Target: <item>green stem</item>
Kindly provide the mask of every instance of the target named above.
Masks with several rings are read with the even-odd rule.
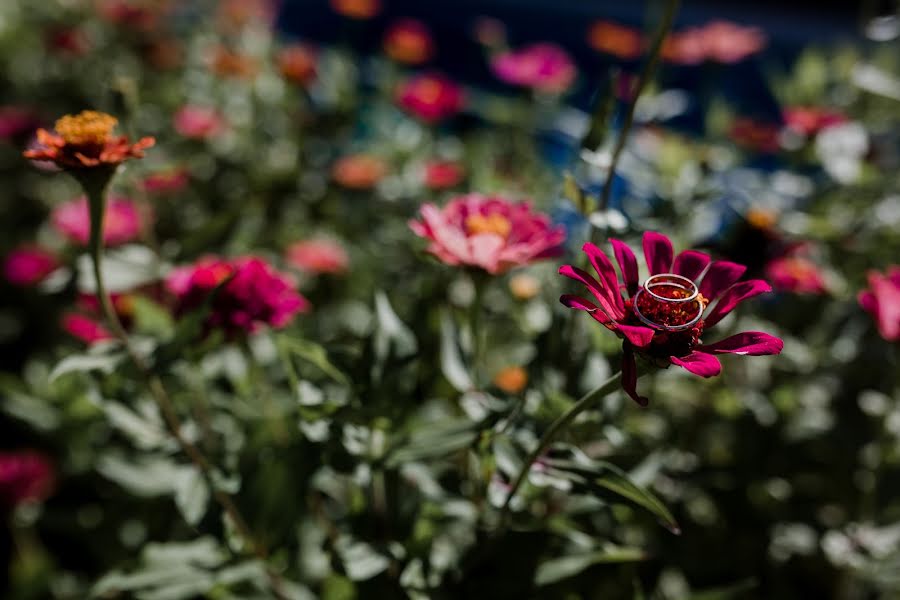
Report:
[[[519,473],[513,483],[501,509],[500,530],[505,529],[511,503],[529,473],[532,466],[556,438],[559,433],[564,429],[579,415],[599,400],[620,387],[622,374],[619,372],[609,378],[599,386],[583,396],[564,413],[554,421],[544,433],[537,445],[525,460]]]
[[[641,70],[633,97],[629,99],[629,104],[624,123],[617,139],[609,167],[599,207],[601,211],[605,211],[608,207],[615,170],[632,126],[637,102],[644,88],[652,77],[658,64],[663,42],[670,30],[681,0],[667,0],[665,12],[659,26],[656,31],[648,56]]]
[[[134,349],[107,293],[102,270],[103,244],[102,234],[106,203],[106,191],[114,173],[110,172],[91,177],[85,176],[78,178],[88,197],[90,221],[89,251],[95,283],[95,291],[103,314],[114,335],[122,344],[129,357],[143,377],[173,437],[204,478],[214,497],[231,520],[239,534],[247,544],[252,553],[265,563],[268,553],[265,547],[255,539],[247,523],[231,497],[215,484],[212,465],[194,444],[182,435],[183,428],[172,401],[160,378],[154,374],[142,356]],[[266,565],[266,570],[273,593],[281,600],[287,600],[280,577]]]

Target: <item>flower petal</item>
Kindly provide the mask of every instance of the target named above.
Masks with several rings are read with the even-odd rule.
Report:
[[[615,329],[621,332],[625,338],[635,346],[639,348],[643,348],[650,344],[655,332],[653,329],[647,327],[616,324]]]
[[[700,286],[700,293],[709,301],[715,300],[722,292],[739,280],[746,270],[745,266],[736,263],[725,261],[715,261],[709,268],[704,276]]]
[[[771,291],[771,287],[765,280],[748,280],[734,285],[726,291],[706,317],[704,317],[705,327],[711,327],[717,323],[728,314],[742,301],[760,294]]]
[[[629,296],[633,296],[637,292],[639,281],[638,267],[636,258],[629,246],[619,240],[610,238],[609,241],[613,247],[615,256],[619,266],[622,278],[625,284]]]
[[[680,366],[688,371],[692,373],[706,378],[716,376],[721,372],[721,365],[715,356],[698,351],[695,351],[683,357],[670,357],[671,363]]]
[[[637,380],[637,370],[634,352],[628,343],[623,344],[622,371],[622,386],[624,391],[639,405],[643,407],[648,405],[648,398],[639,395],[636,390]]]
[[[692,250],[686,250],[677,255],[672,266],[672,272],[676,274],[681,275],[695,282],[711,262],[711,258],[706,254]]]
[[[560,274],[580,282],[587,286],[599,303],[602,310],[612,319],[618,319],[624,317],[624,311],[611,304],[609,298],[609,294],[606,290],[603,283],[598,281],[588,273],[576,267],[569,265],[563,265],[558,269]]]
[[[602,250],[592,243],[588,242],[583,245],[582,249],[587,255],[592,265],[606,285],[606,290],[609,294],[609,300],[619,309],[624,309],[624,303],[619,288],[619,281],[614,267],[612,263]]]
[[[645,260],[651,275],[670,272],[672,265],[674,252],[671,242],[668,237],[657,232],[648,231],[643,234],[643,247]]]
[[[739,333],[709,345],[700,346],[698,350],[708,353],[715,354],[729,353],[733,354],[754,356],[779,354],[782,350],[784,345],[782,340],[769,334],[762,332],[751,331]]]

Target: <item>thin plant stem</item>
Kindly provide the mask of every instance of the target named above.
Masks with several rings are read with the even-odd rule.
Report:
[[[643,90],[652,77],[658,64],[663,42],[670,31],[681,0],[667,0],[664,15],[656,31],[648,56],[641,69],[636,86],[629,98],[629,103],[624,122],[618,136],[610,162],[609,168],[603,189],[599,209],[604,212],[608,207],[615,171],[621,154],[627,141],[628,136],[633,123],[636,104]]]
[[[91,226],[89,241],[89,251],[95,283],[95,292],[105,319],[115,337],[119,340],[129,357],[144,379],[156,403],[171,434],[180,448],[203,476],[213,495],[253,554],[263,562],[273,593],[281,600],[287,600],[281,579],[266,563],[268,552],[265,546],[254,537],[245,519],[230,496],[215,484],[212,465],[198,448],[182,434],[183,427],[170,396],[160,378],[154,374],[144,359],[134,348],[114,308],[111,298],[106,290],[102,269],[103,247],[103,226],[106,201],[106,190],[111,176],[104,181],[81,180],[89,201]]]

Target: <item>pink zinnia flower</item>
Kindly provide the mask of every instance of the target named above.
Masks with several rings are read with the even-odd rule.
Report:
[[[113,335],[98,319],[78,313],[70,313],[63,315],[61,321],[61,327],[65,332],[88,345],[101,341],[113,339]]]
[[[120,245],[137,239],[141,235],[145,222],[151,220],[134,201],[120,197],[111,197],[107,203],[103,227],[103,242],[109,246]],[[89,242],[90,228],[89,208],[87,198],[82,196],[53,208],[51,221],[54,228],[71,242],[85,246]]]
[[[404,18],[398,20],[390,26],[385,34],[383,44],[385,52],[389,57],[404,64],[417,65],[425,62],[433,56],[435,49],[430,31],[424,23],[415,19]]]
[[[779,291],[800,294],[823,294],[827,292],[827,286],[823,275],[819,267],[812,261],[802,256],[788,255],[770,261],[765,268],[766,277],[771,281],[774,288]]]
[[[14,285],[27,287],[39,283],[48,275],[59,267],[59,263],[55,255],[49,251],[37,246],[23,245],[13,250],[6,256],[3,267],[5,279]]]
[[[39,119],[35,112],[30,109],[16,106],[0,106],[0,139],[12,140],[15,141],[26,137],[32,133],[39,127],[40,123]]]
[[[410,226],[417,235],[430,241],[427,251],[448,265],[464,265],[480,268],[492,274],[499,274],[511,268],[560,254],[565,237],[564,227],[553,227],[547,215],[533,211],[529,203],[517,203],[501,197],[489,197],[478,194],[470,194],[453,199],[442,209],[432,204],[425,204],[420,208],[421,221],[410,221]]]
[[[186,169],[175,169],[173,170],[155,173],[146,176],[142,182],[142,186],[145,191],[149,193],[164,194],[175,193],[185,188],[189,181],[189,175]]]
[[[397,102],[401,108],[428,123],[434,123],[455,115],[462,110],[464,103],[464,95],[461,87],[451,79],[439,73],[423,73],[415,76],[400,85],[396,93]]]
[[[0,504],[6,508],[11,509],[28,502],[41,502],[49,496],[52,490],[54,482],[54,470],[49,460],[42,454],[32,451],[20,451],[16,452],[0,452]]]
[[[848,118],[840,111],[817,107],[793,106],[784,110],[784,119],[787,127],[792,130],[805,136],[809,137],[828,127],[846,122]]]
[[[586,243],[583,248],[600,279],[572,265],[561,266],[559,273],[584,284],[596,299],[596,304],[576,295],[564,295],[559,299],[566,307],[587,311],[590,316],[623,339],[622,383],[626,393],[641,405],[647,405],[648,399],[638,395],[636,389],[637,374],[635,351],[659,366],[678,365],[699,376],[710,377],[718,375],[722,369],[716,354],[768,355],[781,353],[783,346],[782,340],[762,332],[743,332],[711,344],[704,344],[701,338],[707,330],[727,315],[742,301],[771,290],[769,284],[762,280],[738,281],[747,267],[727,261],[712,262],[708,255],[688,249],[675,257],[671,242],[665,235],[648,231],[643,238],[644,257],[651,277],[639,286],[637,259],[629,247],[618,240],[610,239],[621,275],[621,280],[607,255],[594,244]],[[718,299],[711,309],[706,308]]]
[[[222,328],[230,335],[254,332],[261,323],[274,328],[284,327],[299,313],[309,310],[309,302],[295,290],[295,283],[291,277],[277,271],[263,259],[249,256],[233,259],[224,259],[216,257],[204,257],[192,265],[174,269],[166,279],[166,289],[176,297],[176,313],[181,314],[198,308],[210,300],[210,295],[215,291],[210,307],[211,313],[206,325],[211,328]]]
[[[886,341],[900,341],[900,265],[892,265],[884,275],[876,271],[869,271],[868,276],[869,288],[860,292],[858,296],[860,306],[875,319],[879,333]]]
[[[295,242],[288,247],[285,252],[285,261],[290,265],[308,273],[318,273],[339,274],[347,271],[349,264],[349,258],[347,252],[341,244],[333,240],[322,238]]]
[[[766,46],[767,40],[762,31],[753,27],[747,27],[726,21],[714,21],[707,24],[702,28],[703,42],[705,49],[706,58],[711,61],[728,64],[739,62],[754,54],[758,53]]]
[[[436,190],[451,188],[455,186],[461,182],[465,174],[464,168],[460,163],[453,161],[434,160],[425,164],[423,176],[425,186],[431,189]]]
[[[192,139],[206,139],[214,136],[222,131],[224,127],[224,120],[220,114],[215,108],[195,105],[186,105],[179,109],[173,117],[173,124],[176,131],[184,137]]]
[[[577,74],[575,65],[568,54],[563,48],[551,43],[536,43],[517,50],[511,50],[499,53],[491,61],[491,67],[495,75],[504,82],[551,93],[562,93],[572,85]]]

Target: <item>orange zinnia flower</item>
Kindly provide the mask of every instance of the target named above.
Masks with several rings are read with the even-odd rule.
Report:
[[[53,133],[41,128],[37,132],[38,146],[23,153],[26,158],[39,161],[50,161],[64,169],[89,169],[103,166],[112,167],[132,158],[143,158],[144,150],[155,145],[155,139],[147,136],[132,144],[126,136],[115,136],[112,132],[118,122],[115,117],[101,112],[88,110],[75,115],[67,115],[56,121]]]
[[[640,57],[643,47],[643,43],[640,32],[638,30],[611,22],[603,21],[597,21],[590,29],[588,35],[588,44],[597,51],[613,55],[624,60],[632,60]]]

